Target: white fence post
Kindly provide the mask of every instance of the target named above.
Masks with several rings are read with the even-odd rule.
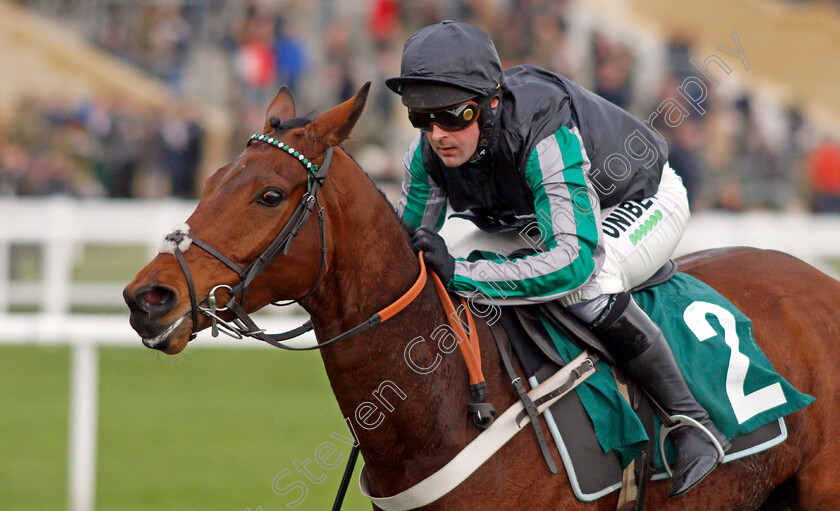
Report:
[[[94,343],[84,343],[72,347],[69,439],[68,466],[68,511],[93,511],[95,495],[98,412],[98,349]]]
[[[42,299],[44,313],[51,314],[67,314],[70,310],[71,304],[70,289],[72,282],[72,273],[74,258],[74,243],[83,244],[84,240],[74,240],[74,228],[73,209],[66,199],[62,198],[53,202],[49,210],[49,224],[43,227],[49,234],[43,245],[43,278]]]
[[[0,313],[6,313],[9,309],[9,285],[11,277],[11,250],[10,245],[4,237],[0,237]]]

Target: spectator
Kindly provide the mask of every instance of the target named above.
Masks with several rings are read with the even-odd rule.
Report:
[[[669,151],[669,162],[681,178],[687,191],[690,206],[694,212],[704,207],[701,198],[703,194],[703,184],[705,172],[702,151],[704,138],[700,121],[688,119],[679,126],[670,131],[670,135],[668,139]]]
[[[369,35],[375,47],[380,48],[391,46],[394,42],[394,37],[398,27],[398,2],[395,0],[372,0],[368,20],[368,27]]]
[[[249,25],[237,50],[236,59],[236,69],[238,78],[247,88],[246,99],[253,103],[262,103],[269,87],[273,89],[274,81],[276,76],[275,57],[271,46],[272,38],[272,25],[269,19],[262,16],[257,16],[250,21]]]
[[[627,48],[620,43],[613,41],[601,34],[594,34],[592,43],[595,57],[595,86],[594,91],[599,95],[618,106],[625,109],[629,108],[632,96],[630,80],[630,70],[632,66],[632,58]]]
[[[150,153],[150,148],[148,121],[143,115],[140,107],[129,103],[121,103],[115,105],[109,113],[110,119],[107,124],[109,129],[102,133],[102,137],[99,141],[102,149],[99,162],[96,169],[107,196],[115,198],[127,198],[133,196],[132,188],[138,169],[143,168]]]
[[[195,193],[195,183],[202,146],[201,142],[203,133],[203,129],[196,115],[195,108],[191,104],[183,107],[167,109],[158,121],[157,131],[158,143],[160,149],[158,165],[170,181],[172,195],[183,198],[193,197]]]
[[[146,65],[154,74],[162,79],[175,90],[180,92],[183,68],[192,35],[192,27],[184,18],[180,8],[168,5],[155,8],[153,12],[152,22],[149,31],[149,51],[146,56],[148,60]]]
[[[298,86],[307,69],[307,57],[305,47],[292,27],[287,29],[286,19],[278,16],[275,27],[275,35],[272,47],[277,77],[277,81],[288,86],[294,93],[298,92]]]
[[[766,139],[753,111],[753,100],[745,94],[735,102],[738,116],[733,172],[743,191],[744,209],[781,209],[784,205],[784,191],[788,186],[785,173],[779,167],[778,162]]]
[[[840,144],[837,140],[826,137],[818,145],[810,155],[808,165],[809,175],[813,194],[812,211],[822,213],[840,213]]]

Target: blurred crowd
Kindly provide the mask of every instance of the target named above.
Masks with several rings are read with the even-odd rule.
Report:
[[[0,195],[32,196],[58,194],[119,198],[173,196],[187,198],[194,197],[203,140],[203,130],[197,108],[192,102],[179,103],[171,108],[149,113],[141,106],[130,101],[101,99],[77,103],[30,98],[21,102],[16,115],[6,126],[0,126]]]
[[[92,99],[72,104],[33,98],[22,102],[16,116],[0,127],[0,194],[39,195],[55,193],[117,197],[196,196],[207,169],[201,169],[203,122],[201,100],[193,101],[189,82],[230,81],[230,86],[214,101],[231,114],[231,152],[238,152],[248,135],[261,127],[266,105],[281,84],[289,85],[299,102],[299,113],[317,112],[351,96],[364,81],[373,81],[374,87],[350,148],[365,169],[382,182],[401,180],[400,159],[412,134],[398,97],[386,90],[383,79],[398,74],[403,40],[418,28],[448,18],[473,22],[491,35],[505,67],[527,62],[564,74],[645,120],[665,101],[677,97],[677,89],[687,76],[698,76],[689,59],[700,58],[689,34],[673,34],[662,48],[665,68],[656,72],[654,88],[641,86],[651,72],[633,42],[608,32],[574,26],[571,2],[562,0],[402,0],[368,0],[363,11],[356,2],[288,0],[284,2],[201,0],[146,2],[67,0],[49,3],[48,16],[80,19],[77,25],[94,44],[164,81],[185,99],[168,108],[150,111],[123,99]],[[654,126],[668,140],[671,164],[685,179],[693,209],[840,211],[840,140],[815,128],[796,105],[779,105],[741,90],[719,87],[706,81],[707,97],[676,127]],[[222,71],[192,76],[213,55],[221,55]],[[17,0],[28,7],[43,11],[45,1]]]

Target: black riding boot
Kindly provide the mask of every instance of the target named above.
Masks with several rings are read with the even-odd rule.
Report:
[[[611,296],[610,303],[600,317],[593,322],[592,328],[625,372],[651,396],[655,399],[669,416],[684,415],[697,421],[709,430],[726,451],[730,445],[728,439],[714,426],[704,408],[696,401],[688,387],[661,330],[638,305],[627,292]],[[696,427],[681,427],[670,434],[675,446],[675,462],[673,468],[673,478],[669,496],[673,497],[685,493],[701,482],[718,464],[718,451],[707,435]]]

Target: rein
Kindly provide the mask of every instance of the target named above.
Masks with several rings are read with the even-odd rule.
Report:
[[[287,255],[292,242],[317,205],[321,250],[321,261],[317,277],[310,291],[301,297],[282,304],[289,305],[309,296],[317,289],[324,271],[327,267],[324,210],[318,199],[318,193],[325,180],[334,152],[334,147],[327,148],[322,166],[315,165],[299,151],[269,136],[256,134],[249,137],[248,146],[255,141],[267,143],[295,157],[306,169],[309,177],[307,189],[287,222],[269,246],[244,269],[215,248],[185,231],[178,230],[166,236],[165,240],[172,243],[172,250],[185,276],[190,297],[192,326],[190,341],[197,336],[199,313],[208,317],[212,320],[211,333],[216,338],[220,332],[235,338],[252,337],[284,350],[301,351],[321,349],[358,335],[388,320],[411,304],[427,284],[427,273],[422,250],[417,254],[420,270],[417,280],[402,296],[361,323],[335,337],[311,347],[293,347],[282,343],[313,329],[311,320],[296,328],[282,333],[268,334],[257,326],[245,309],[248,287],[279,254]],[[486,402],[486,384],[481,368],[481,356],[475,323],[464,299],[460,298],[461,306],[457,310],[439,276],[432,272],[432,279],[468,369],[472,402],[468,403],[468,410],[477,426],[483,429],[489,428],[496,418],[496,411],[492,404]],[[192,276],[183,253],[193,243],[235,272],[241,281],[233,287],[223,284],[214,286],[203,301],[198,301]],[[340,509],[359,450],[354,445],[333,509]],[[222,308],[217,306],[216,292],[220,289],[227,290],[229,298]],[[230,311],[235,317],[231,322],[219,317],[218,312]],[[462,322],[459,312],[462,306],[466,314],[466,323]],[[235,298],[241,294],[240,302]]]
[[[327,341],[308,347],[291,347],[282,342],[301,335],[313,329],[311,321],[307,321],[301,326],[283,333],[268,334],[257,326],[245,309],[245,303],[248,286],[280,253],[286,256],[292,242],[313,210],[316,203],[320,206],[318,212],[321,247],[321,263],[316,280],[309,292],[302,297],[288,302],[283,305],[294,303],[312,294],[319,284],[323,271],[327,267],[323,209],[320,205],[317,195],[331,163],[334,148],[330,147],[321,166],[313,165],[302,154],[285,144],[265,135],[253,135],[249,140],[249,144],[256,140],[271,144],[293,155],[305,165],[310,175],[308,190],[302,197],[290,219],[267,249],[244,269],[207,243],[186,232],[176,231],[166,236],[166,240],[174,243],[173,253],[180,265],[187,281],[191,305],[192,329],[190,341],[197,335],[198,313],[210,317],[212,321],[211,334],[216,338],[220,332],[235,338],[251,337],[265,342],[279,348],[294,351],[305,351],[324,348],[362,333],[392,317],[412,302],[426,284],[427,275],[422,253],[418,255],[420,262],[420,274],[417,280],[404,295],[360,324]],[[214,286],[205,300],[198,302],[191,273],[179,245],[185,238],[230,268],[239,276],[240,282],[233,287],[223,284]],[[226,289],[230,297],[222,308],[217,306],[216,292],[220,289]],[[230,311],[236,318],[231,322],[219,318],[218,312]],[[237,302],[236,297],[241,293],[242,300]]]
[[[291,217],[269,246],[246,268],[241,267],[207,243],[186,232],[178,230],[166,236],[165,240],[174,243],[173,253],[186,277],[191,305],[192,330],[190,340],[197,335],[198,314],[202,314],[212,319],[211,333],[216,338],[220,332],[235,338],[252,337],[279,348],[294,351],[305,351],[325,348],[366,331],[389,319],[412,303],[426,284],[427,274],[422,252],[418,253],[420,273],[415,283],[398,299],[363,322],[331,339],[309,347],[291,347],[282,342],[306,333],[313,328],[311,321],[287,332],[268,334],[257,326],[245,309],[248,286],[280,253],[286,256],[293,241],[317,204],[321,247],[321,263],[316,281],[308,293],[283,305],[294,303],[312,294],[317,287],[327,266],[324,221],[324,211],[318,199],[318,193],[325,179],[332,160],[334,147],[328,148],[322,165],[314,164],[300,152],[284,143],[266,135],[254,134],[249,138],[248,146],[255,141],[267,143],[295,157],[305,168],[309,176],[307,192],[302,196]],[[432,273],[434,283],[443,304],[451,326],[459,339],[459,346],[469,369],[471,389],[474,401],[483,402],[486,392],[474,322],[463,298],[461,302],[467,314],[466,330],[448,294],[437,275]],[[198,301],[192,276],[180,246],[184,240],[188,240],[224,264],[238,275],[240,282],[233,287],[223,284],[215,285],[204,300]],[[217,306],[216,292],[220,289],[227,290],[229,298],[222,308]],[[486,421],[491,412],[490,408],[483,408],[478,412],[478,419]],[[232,321],[227,321],[219,317],[218,312],[230,311],[236,318]],[[241,293],[241,301],[235,299]]]

